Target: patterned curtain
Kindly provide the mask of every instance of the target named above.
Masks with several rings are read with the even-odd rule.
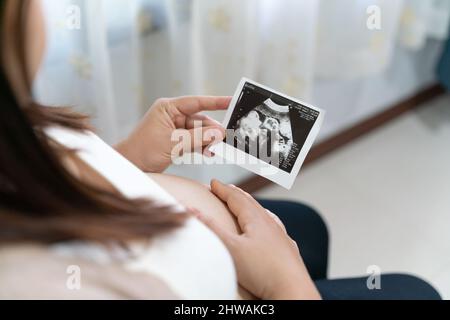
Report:
[[[392,54],[399,42],[411,50],[419,50],[424,47],[428,37],[442,38],[447,36],[450,10],[443,10],[450,4],[447,0],[207,0],[43,0],[48,24],[48,53],[35,85],[36,95],[41,102],[52,105],[71,105],[93,114],[100,135],[111,143],[126,135],[157,97],[193,94],[210,94],[231,95],[241,76],[252,78],[293,96],[308,100],[317,79],[356,79],[380,73],[390,66]],[[381,10],[381,29],[371,31],[366,24],[368,17],[367,8],[374,5]],[[72,28],[67,23],[78,9],[80,13],[80,28]]]

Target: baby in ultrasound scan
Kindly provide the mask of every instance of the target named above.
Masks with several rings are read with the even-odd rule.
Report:
[[[264,103],[258,106],[241,119],[238,123],[236,137],[240,145],[244,145],[248,148],[255,147],[258,143],[260,147],[267,146],[269,137],[277,137],[277,140],[273,141],[271,146],[270,151],[279,153],[281,162],[287,158],[291,150],[293,142],[291,123],[289,116],[289,106],[282,106],[277,104],[268,98]]]

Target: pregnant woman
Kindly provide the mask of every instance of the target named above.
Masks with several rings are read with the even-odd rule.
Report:
[[[369,293],[364,279],[326,281],[328,238],[323,222],[312,210],[298,204],[267,202],[258,202],[239,188],[213,181],[210,188],[191,181],[161,174],[171,163],[172,133],[176,130],[205,137],[191,148],[203,147],[210,142],[203,133],[212,128],[222,135],[224,130],[214,121],[201,115],[200,111],[226,110],[231,99],[226,97],[190,97],[158,100],[131,136],[113,149],[91,132],[85,117],[63,108],[49,108],[38,105],[32,99],[31,84],[42,57],[46,38],[38,0],[0,0],[0,290],[0,299],[128,299],[228,299],[247,298],[270,299],[370,298],[439,298],[438,294],[426,283],[413,277],[399,276],[386,276],[383,291]],[[287,222],[300,247],[291,239],[281,220],[268,210],[275,212]],[[204,127],[199,129],[192,126],[195,120],[202,120]]]

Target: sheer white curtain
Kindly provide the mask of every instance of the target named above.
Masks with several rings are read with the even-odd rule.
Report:
[[[47,22],[47,54],[35,83],[35,94],[42,103],[57,106],[74,106],[92,115],[100,134],[110,142],[118,141],[142,115],[143,106],[142,67],[140,25],[140,1],[102,0],[42,0]],[[79,28],[72,24],[78,17],[81,23]]]
[[[93,114],[100,134],[111,143],[128,133],[156,97],[190,94],[210,94],[231,95],[241,76],[247,76],[294,96],[308,100],[316,80],[322,77],[336,79],[365,77],[382,71],[389,66],[392,53],[398,39],[412,50],[424,46],[426,36],[445,37],[449,19],[448,0],[244,0],[42,0],[47,13],[49,46],[47,57],[36,82],[36,95],[42,103],[54,105],[72,105]],[[370,30],[366,27],[367,9],[371,5],[377,5],[381,10],[381,30]],[[81,29],[74,29],[66,26],[74,7],[80,9]]]
[[[414,50],[418,50],[424,47],[427,39],[429,37],[440,40],[445,40],[448,36],[449,32],[450,14],[450,1],[446,0],[407,0],[404,5],[401,23],[401,29],[400,40],[403,45]]]

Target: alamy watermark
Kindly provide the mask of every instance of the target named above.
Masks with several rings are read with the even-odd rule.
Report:
[[[366,283],[369,290],[381,290],[381,268],[376,265],[372,265],[367,268],[367,274],[369,274],[368,278]]]
[[[368,29],[373,31],[377,30],[378,31],[382,29],[382,15],[381,8],[376,5],[372,5],[367,8],[366,12],[368,16],[367,20],[366,25]]]
[[[82,27],[82,19],[81,8],[77,5],[70,5],[66,7],[65,14],[64,22],[63,24],[66,29],[71,30],[80,30]]]
[[[67,267],[66,272],[68,275],[66,282],[66,288],[71,291],[77,291],[81,290],[81,269],[79,266],[75,265],[71,265]]]

